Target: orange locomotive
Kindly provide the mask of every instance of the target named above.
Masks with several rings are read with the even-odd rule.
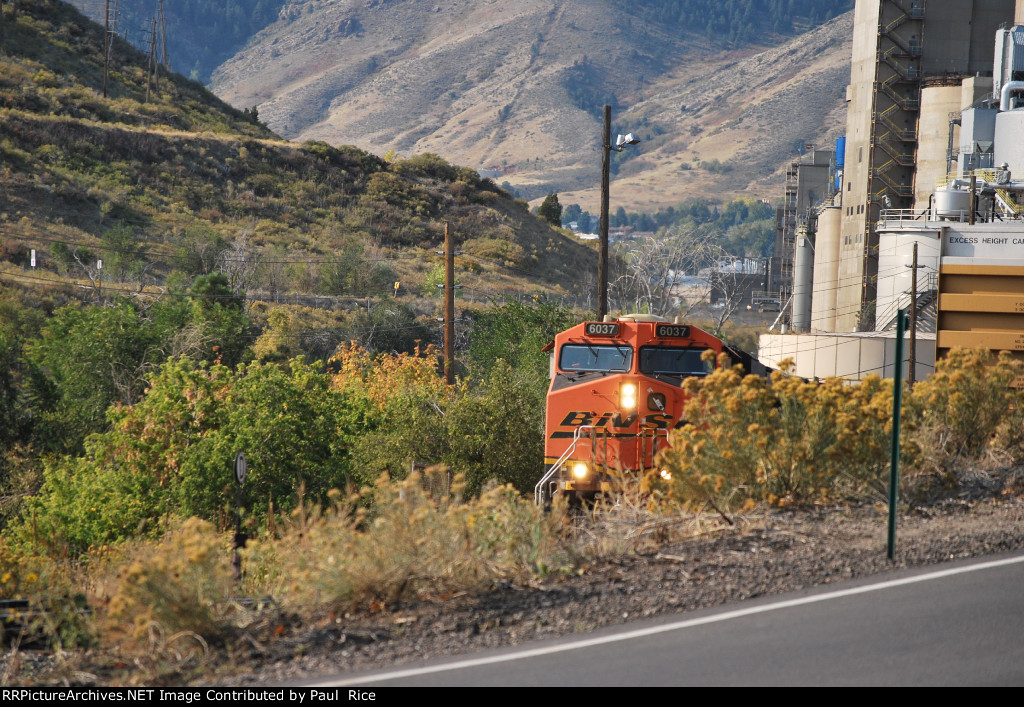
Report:
[[[545,440],[545,473],[535,490],[537,503],[546,505],[557,495],[565,495],[571,501],[587,500],[609,489],[609,472],[641,473],[653,468],[657,452],[668,444],[668,431],[686,421],[679,420],[687,397],[681,388],[684,378],[708,375],[714,364],[701,358],[704,351],[726,352],[734,362],[743,364],[748,371],[764,375],[765,369],[756,360],[699,328],[648,315],[624,315],[615,320],[585,322],[558,334],[548,349],[552,353],[551,380],[546,403]]]

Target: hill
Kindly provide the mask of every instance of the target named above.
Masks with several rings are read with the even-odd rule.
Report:
[[[105,0],[71,0],[73,5],[99,24],[104,24],[109,7],[111,30],[147,54],[153,38],[153,23],[156,22],[157,54],[179,72],[199,81],[208,81],[212,70],[243,47],[253,35],[277,19],[285,0],[189,0],[185,2],[165,2],[161,0],[135,0],[108,4]]]
[[[629,4],[611,0],[579,4],[558,0],[527,0],[513,5],[449,0],[428,4],[402,0],[363,2],[332,0],[288,3],[279,20],[260,32],[244,49],[214,72],[211,89],[237,107],[256,106],[267,123],[286,138],[355,145],[378,154],[435,152],[454,162],[489,170],[533,201],[555,190],[595,211],[600,159],[600,105],[613,104],[616,131],[636,131],[645,141],[620,157],[615,195],[635,208],[650,210],[713,193],[727,200],[742,195],[777,197],[781,180],[772,177],[808,143],[825,144],[839,135],[849,61],[852,12],[796,37],[776,32],[778,3],[717,3],[704,8],[705,21],[695,27],[691,11],[705,6],[694,2]],[[818,21],[851,3],[818,3]],[[727,7],[733,24],[717,18]]]
[[[219,269],[229,272],[235,289],[266,298],[319,296],[332,306],[393,292],[394,280],[418,311],[432,311],[435,305],[420,292],[439,259],[435,252],[449,222],[466,257],[459,259],[459,281],[481,293],[528,291],[571,297],[567,286],[580,281],[579,270],[594,271],[596,258],[590,249],[558,233],[477,174],[430,155],[389,162],[355,148],[285,142],[264,126],[256,112],[235,110],[198,84],[177,74],[150,75],[148,57],[119,39],[113,45],[106,98],[103,94],[103,29],[69,6],[54,0],[23,0],[15,9],[5,4],[3,50],[0,60],[0,126],[2,271],[4,279],[78,288],[80,281],[94,287],[101,276],[108,292],[166,285],[174,270],[189,278]],[[38,250],[38,267],[29,273],[29,250]]]

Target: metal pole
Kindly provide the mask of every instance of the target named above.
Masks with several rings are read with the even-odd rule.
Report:
[[[446,221],[444,229],[445,239],[445,311],[444,334],[444,359],[445,377],[447,385],[454,385],[455,381],[454,370],[454,335],[455,314],[454,295],[455,291],[454,282],[454,259],[455,251],[453,234]]]
[[[977,208],[977,199],[976,195],[977,181],[977,176],[972,174],[970,178],[969,208],[970,210],[968,223],[972,226],[975,222],[975,212]]]
[[[895,350],[895,362],[893,400],[893,418],[889,488],[888,534],[887,553],[889,559],[894,560],[895,545],[896,514],[898,495],[898,474],[900,442],[900,420],[902,397],[903,342],[906,331],[907,319],[907,308],[902,308],[898,311]]]
[[[601,206],[599,243],[597,320],[602,321],[607,313],[608,275],[609,208],[610,157],[611,145],[611,105],[605,105],[603,113]]]

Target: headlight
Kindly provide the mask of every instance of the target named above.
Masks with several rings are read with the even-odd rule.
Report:
[[[631,383],[624,383],[620,389],[620,406],[624,409],[630,410],[636,408],[637,402],[636,396],[637,390],[636,386]]]
[[[670,471],[666,469],[662,469],[660,472],[660,477],[665,481],[671,480],[672,476]]]
[[[587,476],[588,472],[588,468],[586,464],[582,462],[578,462],[573,465],[572,470],[573,476],[578,479],[583,479]]]

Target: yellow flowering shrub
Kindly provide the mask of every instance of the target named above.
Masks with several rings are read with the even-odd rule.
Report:
[[[906,416],[913,421],[913,432],[905,437],[908,458],[918,470],[949,470],[950,466],[964,460],[975,460],[993,452],[1007,454],[1010,461],[1019,461],[1024,455],[1024,394],[1018,386],[1024,379],[1024,363],[1005,351],[998,354],[978,349],[954,349],[937,362],[934,374],[915,385],[911,394],[905,398]]]
[[[648,482],[660,496],[694,508],[709,504],[723,511],[750,506],[752,500],[777,504],[833,499],[860,490],[866,484],[878,484],[887,461],[887,431],[891,429],[892,385],[873,377],[854,385],[833,378],[820,384],[788,375],[785,370],[772,373],[771,381],[720,365],[713,373],[702,379],[689,379],[684,386],[690,397],[684,416],[688,423],[671,434],[671,447],[662,454],[660,467],[671,474],[670,481],[652,477]]]
[[[226,535],[217,532],[211,523],[191,517],[179,528],[165,534],[160,540],[125,547],[123,564],[117,569],[117,589],[109,604],[111,618],[130,621],[135,636],[143,637],[154,623],[166,632],[190,631],[209,641],[223,640],[230,634],[231,626],[227,602],[232,586],[231,552]]]

